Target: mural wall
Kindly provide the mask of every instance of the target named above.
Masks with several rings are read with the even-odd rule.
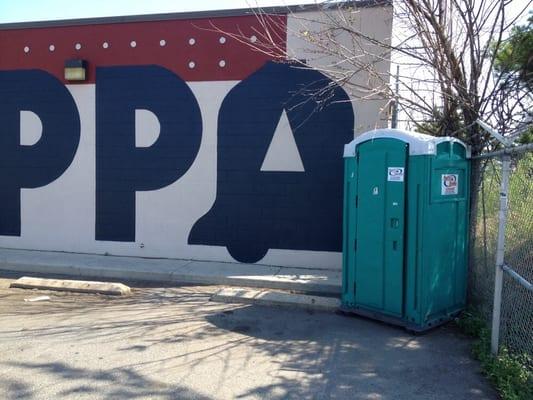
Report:
[[[353,103],[343,89],[336,85],[325,103],[310,99],[307,92],[333,83],[314,69],[297,67],[254,49],[222,33],[237,29],[254,43],[259,28],[253,15],[209,19],[196,19],[30,28],[0,28],[0,194],[0,247],[153,257],[164,257],[327,268],[341,267],[343,145],[354,137],[355,118]],[[79,84],[67,83],[62,76],[65,59],[86,59],[88,66],[87,80]],[[291,17],[276,16],[280,47],[291,42],[286,26]],[[358,119],[375,124],[378,119],[378,109]]]

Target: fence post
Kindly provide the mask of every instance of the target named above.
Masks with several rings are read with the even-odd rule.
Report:
[[[491,353],[497,356],[499,345],[500,322],[501,308],[501,302],[503,279],[503,271],[502,267],[504,263],[505,239],[505,232],[507,219],[508,205],[508,190],[510,174],[510,165],[511,159],[508,154],[503,154],[502,159],[502,173],[500,195],[498,230],[496,253],[495,278],[493,310],[491,336]]]

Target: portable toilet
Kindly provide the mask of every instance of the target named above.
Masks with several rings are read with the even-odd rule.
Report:
[[[470,167],[469,162],[469,149],[462,141],[449,137],[437,137],[394,129],[379,129],[362,134],[344,147],[345,169],[343,231],[343,282],[341,311],[354,313],[400,325],[412,331],[423,331],[448,320],[464,308],[466,299],[467,269],[467,253]]]

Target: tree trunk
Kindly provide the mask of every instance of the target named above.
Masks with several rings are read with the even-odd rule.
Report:
[[[475,256],[475,249],[477,238],[477,223],[481,184],[483,177],[482,164],[482,160],[476,159],[471,161],[470,197],[469,218],[469,239],[468,260],[469,276],[468,280],[470,281],[472,272],[475,267],[475,263],[478,261]],[[468,292],[468,303],[471,303],[471,294]],[[472,285],[468,286],[472,288]]]

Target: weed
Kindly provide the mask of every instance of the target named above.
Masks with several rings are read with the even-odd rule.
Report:
[[[532,361],[528,355],[513,355],[506,348],[501,347],[498,356],[492,355],[490,351],[490,331],[480,313],[473,310],[467,310],[457,319],[456,323],[463,333],[476,339],[473,345],[472,352],[475,358],[479,360],[484,374],[488,377],[500,394],[503,400],[529,400],[533,399],[533,370],[531,369]]]

